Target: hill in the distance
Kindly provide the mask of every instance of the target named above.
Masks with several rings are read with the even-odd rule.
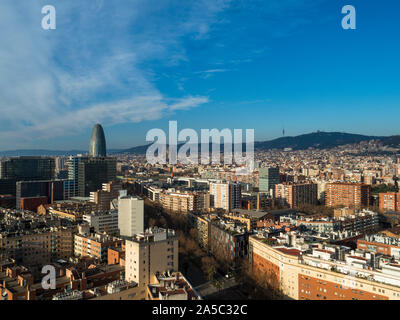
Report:
[[[262,150],[281,149],[290,148],[294,150],[304,150],[312,147],[318,149],[327,149],[343,145],[357,143],[364,141],[375,140],[379,139],[383,143],[393,146],[400,145],[400,136],[381,137],[377,136],[370,136],[355,134],[336,132],[316,132],[312,133],[295,136],[282,137],[268,141],[258,142],[256,141],[254,145],[255,150],[262,151]],[[145,154],[149,145],[144,145],[121,151],[121,153],[132,154]],[[179,144],[178,148],[183,144]]]
[[[316,133],[305,134],[292,137],[283,137],[268,141],[262,142],[255,142],[255,149],[262,150],[279,149],[290,148],[294,150],[303,150],[312,147],[318,149],[327,149],[343,145],[357,143],[364,141],[387,138],[386,137],[370,136],[337,132],[314,132]]]
[[[282,137],[268,141],[256,141],[254,147],[256,151],[265,151],[273,149],[281,149],[290,148],[293,150],[304,150],[310,148],[310,147],[318,149],[327,149],[349,144],[356,144],[363,141],[378,140],[385,146],[394,147],[400,147],[400,135],[395,135],[386,137],[380,136],[370,136],[338,132],[316,132],[295,136]],[[21,156],[64,156],[80,154],[86,154],[88,151],[78,150],[61,151],[51,150],[14,150],[10,151],[4,151],[0,152],[0,157]],[[141,155],[145,154],[147,149],[150,144],[123,150],[109,149],[108,154],[134,154]],[[178,149],[184,144],[182,143],[178,144]],[[202,147],[199,145],[199,153]],[[244,144],[242,150],[246,150]],[[210,142],[210,152],[212,147]]]

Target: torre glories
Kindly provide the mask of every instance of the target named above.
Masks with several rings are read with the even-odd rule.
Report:
[[[89,148],[89,157],[75,157],[69,160],[77,164],[72,166],[69,175],[74,178],[74,185],[73,196],[89,197],[90,192],[94,192],[102,189],[102,184],[111,182],[116,180],[116,157],[107,157],[105,135],[102,127],[100,124],[96,124],[93,128]]]
[[[102,127],[100,124],[96,124],[93,128],[91,136],[89,151],[89,156],[92,157],[106,157],[106,144],[104,132]]]

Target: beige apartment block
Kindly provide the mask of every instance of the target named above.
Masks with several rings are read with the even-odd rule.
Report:
[[[45,230],[23,234],[0,234],[0,257],[11,257],[19,263],[30,266],[33,265],[45,265],[56,259],[67,259],[73,255],[73,230],[68,228],[60,227],[52,227]]]
[[[174,230],[169,230],[158,228],[154,228],[152,229],[148,229],[146,232],[136,235],[132,241],[126,239],[126,256],[125,275],[127,281],[134,281],[140,286],[144,286],[154,282],[157,274],[162,274],[168,271],[178,271],[178,238]]]

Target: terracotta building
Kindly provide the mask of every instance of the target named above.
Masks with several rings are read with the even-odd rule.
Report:
[[[358,277],[350,277],[346,274],[334,271],[334,261],[318,259],[318,257],[310,256],[304,256],[300,250],[293,248],[270,246],[264,239],[253,236],[249,238],[249,257],[254,273],[258,274],[288,297],[297,300],[400,300],[400,286],[387,284]],[[328,266],[320,267],[313,266],[317,260],[320,265],[326,264]],[[395,268],[388,265],[388,268]]]
[[[381,212],[392,211],[396,212],[400,211],[400,192],[397,193],[393,192],[390,192],[386,193],[379,193],[379,209]]]
[[[368,207],[370,203],[370,186],[360,183],[326,183],[325,198],[325,205],[329,207],[345,206],[352,208],[357,208]]]

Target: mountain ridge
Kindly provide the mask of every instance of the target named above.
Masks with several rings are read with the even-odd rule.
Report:
[[[318,149],[326,149],[348,144],[357,143],[364,141],[379,140],[384,144],[395,146],[393,145],[400,146],[400,135],[386,136],[371,136],[340,132],[324,132],[319,131],[311,133],[294,136],[282,137],[266,141],[255,141],[254,148],[257,151],[265,151],[273,149],[281,149],[290,148],[293,150],[304,150],[312,147]],[[134,147],[119,152],[121,153],[128,154],[145,154],[147,149],[151,144]],[[178,148],[183,145],[184,143],[178,144]]]
[[[281,137],[266,141],[255,141],[254,146],[255,151],[265,151],[275,149],[284,149],[289,148],[293,150],[304,150],[311,147],[317,149],[328,149],[339,146],[348,144],[359,143],[364,141],[379,140],[383,145],[393,147],[400,147],[400,135],[384,136],[371,136],[358,134],[339,132],[328,132],[319,131],[295,136]],[[81,150],[69,150],[65,151],[59,150],[35,149],[17,149],[19,150],[0,151],[0,157],[21,156],[38,156],[42,155],[51,156],[64,156],[82,154],[87,154],[89,151]],[[107,152],[111,155],[114,154],[145,154],[147,149],[151,144],[142,145],[126,149],[111,149]],[[185,143],[181,143],[177,145],[178,150]],[[245,144],[243,144],[242,150],[245,150]],[[201,150],[201,144],[199,144],[199,150]],[[210,150],[212,145],[210,142]]]

